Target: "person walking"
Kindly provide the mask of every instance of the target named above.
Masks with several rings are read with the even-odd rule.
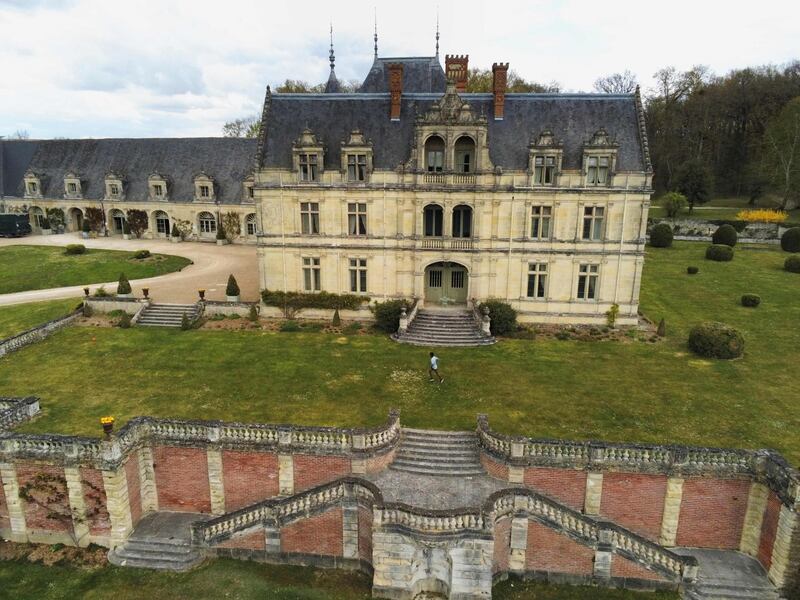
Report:
[[[439,379],[438,383],[440,384],[444,382],[444,378],[440,375],[438,370],[439,362],[439,358],[434,352],[430,352],[430,362],[429,373],[430,381],[434,381],[434,375]]]

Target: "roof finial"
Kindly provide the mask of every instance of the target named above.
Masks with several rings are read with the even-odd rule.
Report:
[[[436,40],[435,55],[438,59],[439,55],[439,36],[440,38],[439,29],[439,11],[438,6],[437,4],[436,25]]]
[[[334,70],[335,60],[334,50],[333,45],[333,33],[332,22],[330,28],[330,50],[329,55],[330,67],[332,71]]]
[[[375,6],[374,13],[374,58],[377,59],[378,55],[378,45],[377,22],[377,9]]]

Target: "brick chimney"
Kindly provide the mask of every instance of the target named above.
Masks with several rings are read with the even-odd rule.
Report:
[[[492,90],[494,98],[494,116],[495,120],[503,120],[504,116],[504,106],[507,83],[507,74],[510,63],[494,63],[492,66],[493,79]]]
[[[445,71],[447,79],[455,82],[457,92],[461,93],[466,92],[466,88],[468,73],[468,63],[469,59],[468,55],[446,55],[445,64]]]
[[[400,63],[393,63],[388,65],[389,73],[389,83],[390,99],[391,103],[390,108],[390,117],[392,121],[400,121],[401,104],[403,81],[403,75],[404,65]]]

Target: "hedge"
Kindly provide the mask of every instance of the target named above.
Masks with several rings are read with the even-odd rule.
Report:
[[[711,260],[719,262],[727,262],[733,260],[734,252],[732,247],[722,244],[715,244],[707,247],[705,258]]]
[[[133,259],[142,260],[146,259],[150,257],[151,257],[151,252],[149,250],[143,249],[145,250],[139,250],[135,252],[134,253],[132,257]]]
[[[716,245],[726,245],[731,247],[735,246],[738,240],[738,235],[736,230],[732,225],[724,224],[717,229],[712,236],[712,242]]]
[[[365,303],[370,302],[370,297],[352,294],[337,294],[326,292],[312,293],[290,292],[263,290],[261,294],[262,300],[266,305],[297,310],[313,308],[322,309],[341,309],[357,310]]]
[[[516,328],[517,313],[508,303],[495,299],[489,299],[478,306],[482,314],[485,306],[489,309],[490,324],[490,328],[492,335],[502,335],[512,331]]]
[[[725,324],[717,322],[706,322],[695,326],[690,333],[688,343],[690,349],[698,355],[709,358],[730,359],[739,357],[743,354],[744,346],[744,338],[739,331]]]
[[[796,256],[790,256],[785,260],[784,265],[784,269],[789,272],[796,273],[800,273],[800,257]]]
[[[380,330],[389,333],[393,333],[399,330],[399,322],[402,309],[403,308],[410,312],[412,305],[406,300],[391,300],[374,305],[371,309],[375,317],[375,327]]]
[[[674,237],[672,229],[668,223],[659,223],[653,227],[650,233],[650,246],[658,248],[662,248],[671,247]]]
[[[81,244],[68,244],[65,248],[65,255],[81,255],[86,253],[86,247]]]
[[[792,227],[785,231],[781,238],[781,247],[783,251],[794,253],[800,252],[800,227]]]

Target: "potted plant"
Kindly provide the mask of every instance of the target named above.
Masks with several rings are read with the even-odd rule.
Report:
[[[145,287],[141,289],[143,290],[142,291],[143,295],[146,300],[149,299],[149,288]]]
[[[51,225],[49,219],[46,217],[44,217],[41,223],[41,234],[44,235],[51,235],[52,233]]]
[[[170,236],[170,241],[173,243],[178,243],[182,241],[181,234],[177,226],[177,224],[173,223]]]
[[[224,226],[219,222],[216,234],[216,241],[217,245],[226,245],[228,242],[225,232]]]
[[[198,292],[199,297],[200,301],[203,301],[205,298],[205,289],[199,289]]]
[[[240,302],[240,289],[236,280],[234,276],[230,273],[226,288],[226,300],[229,302]]]
[[[123,272],[122,274],[120,274],[117,291],[117,297],[122,298],[131,298],[133,297],[131,285]]]
[[[107,416],[100,419],[106,439],[109,439],[114,427],[114,422],[115,420],[113,416]]]
[[[132,239],[131,238],[131,232],[130,227],[127,221],[127,220],[123,222],[123,239],[128,240]]]
[[[89,221],[85,218],[82,223],[81,232],[81,237],[84,239],[88,239],[91,231],[91,227]]]

